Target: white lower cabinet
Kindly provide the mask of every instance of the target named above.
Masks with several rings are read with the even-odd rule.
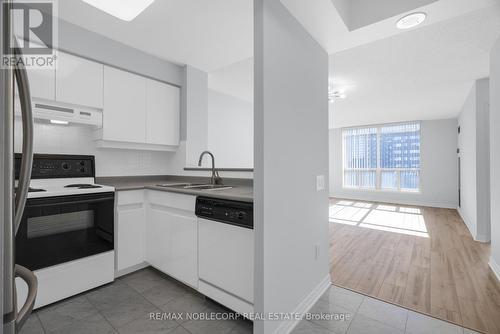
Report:
[[[116,258],[116,268],[117,276],[127,273],[128,269],[133,270],[145,263],[145,242],[146,216],[143,190],[136,191],[124,191],[118,192],[117,199],[117,203],[115,232],[116,238],[115,242]]]
[[[198,231],[197,218],[194,213],[195,203],[195,196],[155,191],[148,191],[148,206],[146,230],[146,259],[149,264],[157,269],[194,288],[198,288],[198,266],[197,255],[198,245],[197,235]]]
[[[248,313],[253,312],[254,258],[254,234],[253,230],[204,219],[198,219],[195,214],[196,196],[153,190],[143,190],[139,191],[119,191],[117,197],[117,239],[116,245],[117,271],[118,275],[133,271],[142,265],[150,265],[160,271],[194,288],[203,294],[240,313]]]

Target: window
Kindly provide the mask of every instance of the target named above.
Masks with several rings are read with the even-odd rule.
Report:
[[[343,129],[342,135],[343,139],[343,168],[344,188],[370,189],[400,191],[419,191],[420,185],[420,122],[412,122],[413,123],[383,125],[359,128],[351,128]]]

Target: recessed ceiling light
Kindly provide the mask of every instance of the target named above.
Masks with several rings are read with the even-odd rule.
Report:
[[[125,21],[131,21],[135,18],[156,0],[81,0],[86,3],[99,9],[107,13]]]
[[[405,16],[398,20],[397,25],[396,25],[398,29],[409,29],[417,26],[423,22],[424,22],[427,16],[427,14],[422,12],[417,12],[419,13],[413,13]]]

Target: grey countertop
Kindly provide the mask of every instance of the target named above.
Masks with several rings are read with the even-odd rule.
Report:
[[[209,191],[205,190],[170,188],[157,186],[160,184],[179,183],[209,183],[211,178],[202,177],[180,176],[165,175],[163,176],[134,176],[112,177],[96,177],[96,183],[115,187],[117,191],[149,189],[163,191],[216,198],[248,202],[253,202],[253,180],[247,179],[223,178],[223,184],[234,187],[232,189],[214,190]]]

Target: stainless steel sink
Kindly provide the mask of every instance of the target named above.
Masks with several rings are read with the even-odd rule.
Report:
[[[186,189],[190,189],[207,190],[211,191],[218,190],[224,190],[234,188],[230,186],[220,185],[204,184],[206,185],[194,185],[186,187]]]
[[[207,184],[185,183],[173,183],[169,184],[159,184],[156,186],[168,188],[183,189],[204,190],[212,191],[219,190],[224,190],[234,188],[230,186],[220,185]]]
[[[205,185],[205,184],[186,183],[171,183],[169,184],[157,184],[157,186],[161,187],[172,188],[185,189],[194,186],[198,186]]]

